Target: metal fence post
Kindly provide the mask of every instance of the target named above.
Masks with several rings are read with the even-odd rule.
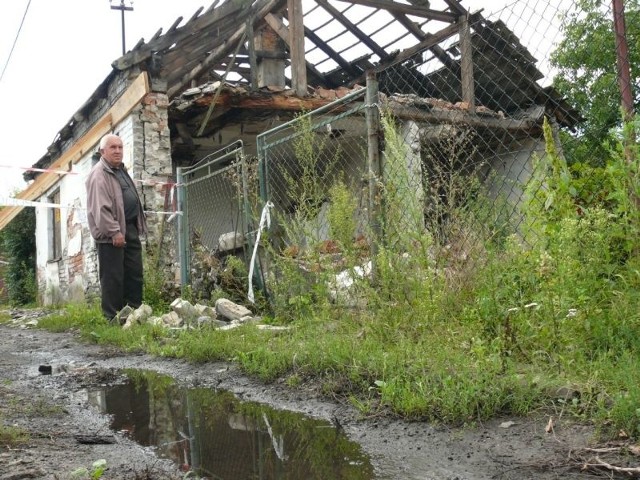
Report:
[[[367,132],[367,159],[368,181],[368,213],[369,225],[372,231],[373,237],[370,244],[371,251],[372,271],[372,278],[375,282],[376,276],[376,259],[378,247],[378,242],[381,241],[381,213],[380,208],[381,206],[378,182],[382,180],[382,166],[381,162],[379,138],[380,130],[380,120],[379,99],[378,82],[375,71],[368,71],[366,81],[366,111],[365,109]]]
[[[177,193],[178,211],[182,213],[178,217],[178,251],[180,266],[181,292],[183,291],[189,282],[189,263],[188,240],[188,219],[186,195],[184,183],[183,168],[177,167]]]

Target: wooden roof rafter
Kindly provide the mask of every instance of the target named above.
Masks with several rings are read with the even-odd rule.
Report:
[[[362,74],[362,72],[355,67],[327,44],[322,41],[318,35],[307,27],[304,27],[305,37],[312,41],[316,45],[342,68],[346,71],[355,76]]]
[[[394,14],[394,17],[413,35],[420,41],[428,41],[431,34],[425,32],[413,22],[404,14]],[[448,68],[455,72],[459,71],[459,66],[441,46],[436,44],[431,47],[430,49],[438,60]]]
[[[459,26],[456,22],[444,28],[437,32],[430,35],[424,40],[413,46],[402,51],[397,55],[390,59],[382,62],[373,69],[377,72],[380,72],[388,68],[401,63],[409,59],[415,55],[425,50],[428,50],[448,38],[458,33]],[[476,21],[481,17],[480,13],[476,13],[470,16],[470,22]],[[352,84],[359,83],[365,78],[361,77],[353,80]]]
[[[426,7],[415,5],[403,4],[390,0],[339,0],[373,8],[383,9],[393,13],[407,14],[415,16],[422,17],[447,23],[454,23],[458,20],[458,15],[452,13],[439,10],[434,10]]]
[[[336,8],[329,4],[328,0],[316,0],[316,2],[361,41],[366,46],[381,59],[389,58],[389,54],[366,34],[345,16]]]
[[[235,0],[252,6],[248,9],[244,10],[235,18],[239,24],[233,34],[224,38],[224,42],[215,48],[196,66],[189,71],[181,75],[177,81],[167,91],[168,96],[172,97],[200,75],[212,65],[216,63],[220,57],[228,55],[231,51],[235,50],[239,41],[245,37],[246,25],[246,19],[252,19],[254,24],[263,19],[273,11],[278,11],[282,6],[285,0],[258,0],[251,5],[251,0]],[[224,3],[220,8],[224,7],[228,3]],[[229,2],[234,2],[234,0],[229,0]]]
[[[174,45],[192,36],[194,31],[203,30],[246,8],[251,5],[252,0],[228,0],[217,8],[212,10],[208,9],[209,14],[196,17],[202,11],[202,7],[198,9],[192,18],[181,27],[177,27],[175,21],[172,29],[165,34],[130,51],[112,63],[113,68],[120,70],[124,70],[149,58],[153,53],[169,49]]]
[[[454,13],[458,15],[464,15],[470,12],[466,9],[456,0],[444,0],[445,2]],[[418,1],[418,2],[421,0],[408,0],[413,4]]]

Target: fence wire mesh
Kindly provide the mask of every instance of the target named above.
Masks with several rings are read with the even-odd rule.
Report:
[[[546,187],[549,175],[572,175],[579,169],[602,167],[585,152],[584,133],[603,138],[615,123],[585,117],[577,108],[589,104],[578,88],[590,85],[579,64],[569,64],[561,52],[570,53],[579,35],[577,26],[586,19],[585,9],[596,10],[603,22],[595,27],[609,29],[607,38],[612,38],[609,7],[584,0],[555,2],[518,0],[493,13],[472,13],[460,20],[458,33],[444,40],[421,37],[424,48],[375,73],[363,89],[258,136],[260,200],[223,194],[229,216],[226,225],[206,226],[213,198],[230,185],[209,183],[205,191],[189,192],[189,225],[202,225],[202,239],[214,250],[220,234],[231,231],[248,232],[248,225],[240,220],[240,204],[250,202],[254,225],[258,225],[261,207],[271,201],[272,223],[261,244],[260,257],[268,291],[286,296],[289,302],[303,301],[303,292],[338,301],[340,285],[375,284],[376,272],[396,271],[405,282],[412,274],[417,281],[446,270],[447,281],[484,260],[488,252],[513,238],[525,245],[539,241],[536,225],[552,200]],[[604,100],[613,112],[619,107],[616,75],[605,73],[598,80],[606,84]],[[577,205],[605,189],[601,175],[583,175],[589,191],[576,194]],[[614,43],[606,41],[608,64],[615,64]],[[196,207],[195,196],[207,198],[206,206]],[[205,212],[203,219],[190,212],[193,207]],[[572,89],[566,79],[575,79]]]
[[[200,160],[196,165],[179,169],[178,180],[180,187],[180,209],[183,213],[179,226],[181,264],[186,267],[182,272],[182,285],[190,284],[200,297],[208,299],[218,280],[222,256],[232,253],[244,252],[246,246],[245,241],[250,223],[247,207],[247,163],[242,142],[235,143]]]

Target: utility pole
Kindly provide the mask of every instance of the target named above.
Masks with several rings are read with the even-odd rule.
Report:
[[[121,0],[119,5],[112,5],[109,7],[113,10],[121,10],[122,39],[122,55],[126,54],[125,39],[125,11],[133,11],[133,6],[125,6],[125,0]],[[111,2],[114,0],[110,0],[110,4]]]

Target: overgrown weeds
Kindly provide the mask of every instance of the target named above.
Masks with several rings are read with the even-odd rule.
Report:
[[[437,195],[455,195],[453,199],[442,198],[435,213],[405,201],[416,188],[402,169],[406,155],[398,135],[386,134],[386,165],[399,169],[379,192],[377,208],[388,216],[380,232],[363,225],[354,208],[358,187],[338,174],[325,177],[316,176],[317,162],[335,158],[305,144],[298,152],[306,156],[304,180],[295,184],[297,195],[305,200],[303,209],[287,224],[284,239],[265,234],[264,247],[270,254],[269,275],[274,302],[271,322],[290,324],[290,331],[273,333],[246,326],[230,331],[204,329],[169,335],[159,327],[137,326],[126,332],[102,322],[97,314],[68,308],[69,314],[42,322],[48,328],[79,328],[88,339],[195,361],[235,360],[248,372],[268,381],[283,377],[293,386],[313,379],[325,394],[349,400],[367,415],[391,412],[408,418],[468,424],[502,414],[524,414],[555,405],[578,418],[598,420],[604,435],[620,432],[640,439],[640,336],[640,256],[638,252],[638,209],[630,194],[636,191],[638,165],[628,163],[617,149],[611,149],[606,184],[616,189],[604,198],[579,191],[586,180],[567,168],[546,125],[547,153],[537,160],[535,173],[524,187],[528,197],[517,213],[520,222],[509,223],[511,216],[491,213],[500,199],[484,189],[474,165],[464,175],[442,170],[430,179],[445,182]],[[450,145],[447,151],[458,159],[473,153],[469,144]],[[571,386],[571,399],[561,393]]]
[[[0,446],[8,448],[15,448],[21,445],[28,443],[30,437],[28,431],[19,427],[10,425],[5,425],[1,416],[0,418]]]

